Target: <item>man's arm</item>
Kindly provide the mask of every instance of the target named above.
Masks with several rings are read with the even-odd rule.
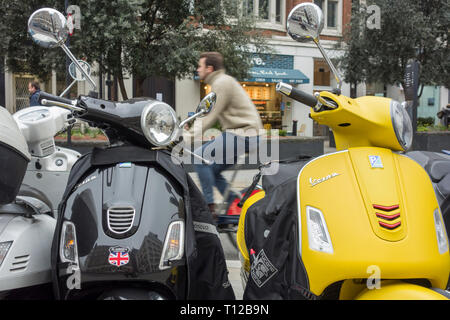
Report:
[[[33,94],[30,98],[30,106],[38,106],[39,104],[39,100],[38,102],[39,95],[35,93],[36,94]]]
[[[206,116],[195,120],[193,125],[190,129],[187,135],[193,137],[195,140],[200,139],[205,131],[213,126],[217,121],[219,116],[223,111],[229,103],[230,95],[230,85],[226,81],[222,81],[212,87],[211,91],[215,92],[217,96],[216,99],[216,103],[212,111]]]

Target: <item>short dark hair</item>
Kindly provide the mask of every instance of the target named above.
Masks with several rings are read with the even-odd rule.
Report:
[[[30,81],[31,86],[35,88],[36,90],[40,90],[40,85],[38,81]]]
[[[205,57],[205,65],[208,66],[212,66],[214,70],[214,71],[219,70],[224,68],[223,57],[221,53],[217,52],[204,52],[200,55],[200,59]]]

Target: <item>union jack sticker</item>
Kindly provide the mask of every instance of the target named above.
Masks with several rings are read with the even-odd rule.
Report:
[[[119,267],[125,265],[129,263],[129,250],[128,248],[118,247],[112,247],[108,249],[110,253],[108,259],[109,264]]]

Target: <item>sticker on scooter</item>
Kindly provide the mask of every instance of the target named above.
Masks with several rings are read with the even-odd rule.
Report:
[[[119,166],[119,168],[130,168],[132,167],[132,163],[130,162],[123,162],[125,163],[120,163]]]
[[[128,248],[118,247],[112,247],[108,249],[110,253],[108,259],[109,264],[119,267],[128,264],[129,260],[129,250]]]
[[[251,268],[251,274],[252,278],[257,286],[261,288],[271,278],[278,272],[278,269],[274,267],[274,266],[267,257],[263,249],[258,254],[256,258],[253,262]]]
[[[369,156],[369,160],[372,168],[384,168],[383,164],[381,160],[380,156]]]

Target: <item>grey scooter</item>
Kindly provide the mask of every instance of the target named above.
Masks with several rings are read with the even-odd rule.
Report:
[[[50,255],[54,231],[56,226],[57,210],[65,189],[72,166],[81,155],[77,152],[70,149],[55,146],[54,136],[68,127],[74,120],[71,111],[59,108],[54,108],[43,106],[24,108],[11,116],[3,107],[0,117],[0,145],[13,145],[12,149],[19,150],[29,161],[23,180],[16,198],[8,203],[0,201],[0,299],[51,298],[53,294],[51,283],[51,266]],[[68,67],[74,81],[62,94],[63,95],[77,81],[85,80],[76,70],[75,65]],[[84,63],[83,68],[91,69],[84,61],[78,63]],[[16,163],[9,163],[6,167],[14,167]],[[12,157],[7,157],[0,160],[10,159],[12,162]]]

